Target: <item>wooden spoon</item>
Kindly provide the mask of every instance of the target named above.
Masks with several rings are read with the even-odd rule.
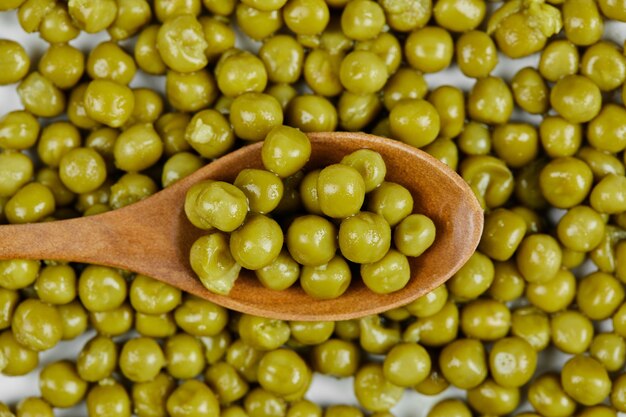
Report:
[[[406,304],[442,284],[461,267],[477,247],[483,227],[483,211],[469,187],[454,171],[426,153],[397,141],[360,133],[316,133],[309,135],[312,143],[312,156],[307,168],[312,169],[338,162],[345,155],[359,149],[367,148],[380,152],[387,165],[387,180],[401,183],[410,190],[415,200],[415,211],[429,216],[435,222],[437,234],[434,245],[418,258],[410,258],[412,278],[404,289],[388,295],[379,295],[367,289],[359,278],[355,276],[347,292],[337,299],[320,301],[309,297],[297,284],[285,291],[275,291],[264,288],[250,271],[243,270],[229,296],[220,296],[207,291],[195,276],[189,265],[189,250],[194,241],[205,232],[194,227],[186,218],[183,208],[187,188],[204,179],[233,181],[242,168],[261,168],[261,142],[244,147],[209,164],[186,178],[146,199],[121,209],[90,217],[43,223],[0,226],[0,259],[39,259],[62,260],[117,267],[150,276],[230,309],[255,315],[288,320],[345,320],[377,313]]]

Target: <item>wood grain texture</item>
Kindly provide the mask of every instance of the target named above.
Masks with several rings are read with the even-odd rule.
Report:
[[[377,313],[406,304],[442,284],[462,266],[477,247],[483,227],[483,211],[467,184],[451,169],[426,153],[400,142],[360,133],[311,133],[312,153],[307,170],[338,162],[345,155],[355,150],[367,148],[380,152],[387,165],[387,180],[397,182],[408,188],[414,197],[414,211],[429,216],[436,224],[437,234],[434,245],[418,258],[410,258],[412,278],[404,289],[391,294],[381,295],[369,291],[358,277],[354,277],[350,287],[341,298],[321,301],[310,298],[297,284],[285,291],[275,291],[264,288],[250,271],[243,271],[228,297],[212,294],[203,287],[189,266],[189,250],[194,241],[204,233],[188,222],[183,209],[185,194],[190,185],[206,179],[232,181],[242,168],[261,168],[261,143],[256,143],[233,152],[206,166],[170,187],[144,200],[118,210],[90,217],[37,224],[0,226],[0,259],[39,259],[62,260],[118,267],[151,276],[228,308],[255,315],[288,320],[344,320]]]

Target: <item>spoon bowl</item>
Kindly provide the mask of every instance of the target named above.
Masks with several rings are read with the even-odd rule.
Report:
[[[387,166],[386,180],[403,184],[414,196],[414,212],[424,214],[434,221],[437,233],[433,245],[418,258],[410,258],[411,278],[406,287],[394,293],[382,295],[370,291],[356,275],[344,295],[332,300],[318,300],[308,296],[297,284],[282,292],[264,288],[251,271],[243,270],[229,296],[216,295],[205,289],[189,265],[189,251],[194,241],[206,232],[196,228],[187,220],[183,209],[186,191],[195,183],[208,179],[232,181],[243,168],[262,168],[261,155],[262,143],[256,143],[237,150],[209,164],[182,180],[146,199],[120,209],[94,216],[44,223],[0,226],[0,259],[50,259],[104,265],[129,270],[155,278],[227,308],[254,315],[285,320],[346,320],[373,314],[404,305],[444,283],[466,262],[478,245],[483,227],[483,211],[468,185],[449,167],[422,151],[397,141],[366,134],[334,132],[309,134],[313,151],[306,170],[339,162],[343,156],[360,149],[373,149],[381,154]]]

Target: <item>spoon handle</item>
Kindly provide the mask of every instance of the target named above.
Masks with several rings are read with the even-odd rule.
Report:
[[[51,222],[17,225],[6,225],[0,226],[0,259],[32,259],[63,260],[81,262],[92,262],[110,264],[112,260],[119,256],[119,242],[122,238],[116,222],[112,221],[111,216],[101,215],[97,216]]]

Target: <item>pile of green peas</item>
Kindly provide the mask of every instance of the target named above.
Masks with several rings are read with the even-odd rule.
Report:
[[[261,156],[264,169],[242,169],[232,183],[209,180],[193,185],[186,194],[185,211],[189,220],[199,228],[211,232],[195,241],[190,250],[190,265],[204,286],[214,293],[228,295],[243,267],[253,271],[263,286],[275,290],[285,290],[299,280],[302,289],[313,298],[330,299],[340,297],[351,284],[353,267],[349,262],[356,264],[364,284],[373,292],[386,294],[403,289],[411,278],[411,270],[407,256],[418,257],[433,244],[436,232],[434,223],[425,215],[413,213],[413,195],[400,184],[384,181],[387,169],[381,154],[368,149],[361,149],[343,157],[340,162],[311,171],[305,174],[303,170],[311,155],[311,144],[306,134],[290,126],[276,126],[269,131],[263,142]],[[284,188],[281,179],[297,175],[302,177],[299,188],[300,200],[286,206],[282,204]],[[279,222],[287,218],[284,234]]]
[[[417,146],[455,169],[470,186],[485,210],[485,228],[478,250],[447,283],[407,305],[378,315],[338,322],[288,322],[236,313],[141,275],[100,266],[29,260],[0,261],[0,372],[7,377],[26,375],[38,369],[41,353],[91,330],[94,334],[75,359],[41,363],[38,395],[0,406],[0,417],[52,416],[56,410],[85,402],[90,416],[183,417],[205,415],[228,417],[387,417],[408,391],[445,397],[424,413],[429,417],[514,416],[612,417],[626,411],[626,307],[624,288],[626,281],[626,66],[623,47],[607,39],[609,25],[626,21],[626,3],[612,0],[515,0],[495,4],[474,0],[2,0],[0,10],[12,10],[24,32],[37,34],[50,45],[36,63],[16,41],[0,39],[0,85],[15,83],[23,108],[0,118],[0,223],[27,223],[93,215],[138,202],[245,143],[263,140],[274,127],[286,125],[304,132],[343,130],[371,132]],[[358,405],[320,406],[305,398],[315,373],[338,378],[351,378]],[[474,83],[468,91],[450,84],[431,89],[429,74],[455,68]],[[284,207],[301,202],[302,175],[281,177]],[[504,77],[493,75],[504,55],[507,59],[538,58],[531,65]],[[73,45],[79,34],[105,32],[110,39],[85,52]],[[130,86],[138,73],[166,81],[164,92]],[[561,367],[547,366],[557,355],[565,360]],[[236,29],[248,43],[237,43]]]

